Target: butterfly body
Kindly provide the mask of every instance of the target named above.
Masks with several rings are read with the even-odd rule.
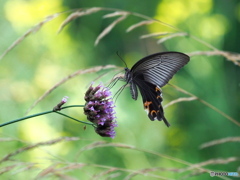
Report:
[[[163,100],[162,95],[161,87],[168,83],[168,82],[178,70],[182,68],[186,64],[187,64],[189,60],[189,56],[185,54],[177,52],[162,52],[160,53],[153,54],[143,58],[136,63],[131,69],[125,68],[125,74],[124,79],[126,83],[130,85],[130,91],[133,99],[137,101],[138,95],[138,88],[140,92],[143,100],[144,109],[147,111],[150,120],[159,120],[159,121],[163,120],[166,125],[170,126],[164,115],[162,104],[161,104]]]

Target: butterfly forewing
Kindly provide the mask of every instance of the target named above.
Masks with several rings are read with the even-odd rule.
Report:
[[[138,73],[142,73],[145,81],[158,85],[159,87],[163,87],[173,76],[177,71],[181,69],[184,65],[188,63],[190,57],[182,53],[176,52],[161,52],[163,53],[159,53],[153,54],[144,58],[140,60],[134,65],[130,71],[131,71],[133,78],[135,78],[135,74]]]

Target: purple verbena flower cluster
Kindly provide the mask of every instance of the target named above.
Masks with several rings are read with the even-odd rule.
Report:
[[[92,87],[92,85],[91,85],[85,94],[85,99],[86,103],[84,108],[84,112],[86,116],[87,114],[87,119],[96,125],[95,131],[101,136],[114,138],[115,134],[114,126],[115,127],[117,126],[114,108],[115,107],[111,97],[110,99],[111,93],[105,86],[99,85],[96,87]]]

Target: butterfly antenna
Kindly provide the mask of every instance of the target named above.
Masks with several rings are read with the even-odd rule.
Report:
[[[127,64],[126,63],[119,54],[118,51],[116,53],[118,56],[122,61],[125,65],[126,69],[127,68]]]

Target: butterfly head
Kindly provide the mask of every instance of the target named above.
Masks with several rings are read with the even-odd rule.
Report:
[[[132,80],[132,76],[130,71],[127,67],[123,69],[125,70],[124,80],[128,83],[130,83]]]

